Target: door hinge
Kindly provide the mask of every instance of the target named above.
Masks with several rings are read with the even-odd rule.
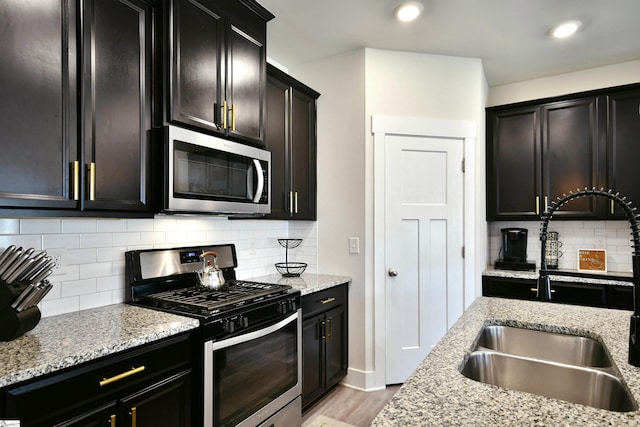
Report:
[[[462,173],[465,173],[465,160],[463,157],[461,164]]]

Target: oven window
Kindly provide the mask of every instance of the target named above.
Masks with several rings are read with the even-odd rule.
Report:
[[[237,201],[246,201],[251,199],[256,178],[251,158],[187,143],[174,141],[174,193],[181,196],[202,199]]]
[[[217,350],[213,353],[214,375],[213,410],[215,426],[234,426],[266,405],[297,384],[298,378],[297,322],[291,322],[285,327],[266,336],[240,344]]]

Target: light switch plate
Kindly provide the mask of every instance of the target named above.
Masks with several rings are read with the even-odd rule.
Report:
[[[354,254],[358,254],[360,253],[359,242],[359,238],[357,237],[349,237],[349,253]]]

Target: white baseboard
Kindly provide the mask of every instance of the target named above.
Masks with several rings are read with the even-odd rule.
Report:
[[[351,368],[348,368],[346,377],[341,381],[341,385],[351,388],[367,392],[382,390],[386,388],[386,384],[376,384],[376,371],[363,371]]]

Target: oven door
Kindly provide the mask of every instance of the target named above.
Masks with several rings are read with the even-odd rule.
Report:
[[[301,331],[301,309],[273,324],[251,332],[218,341],[206,341],[204,347],[204,426],[257,426],[301,395],[302,348]]]

